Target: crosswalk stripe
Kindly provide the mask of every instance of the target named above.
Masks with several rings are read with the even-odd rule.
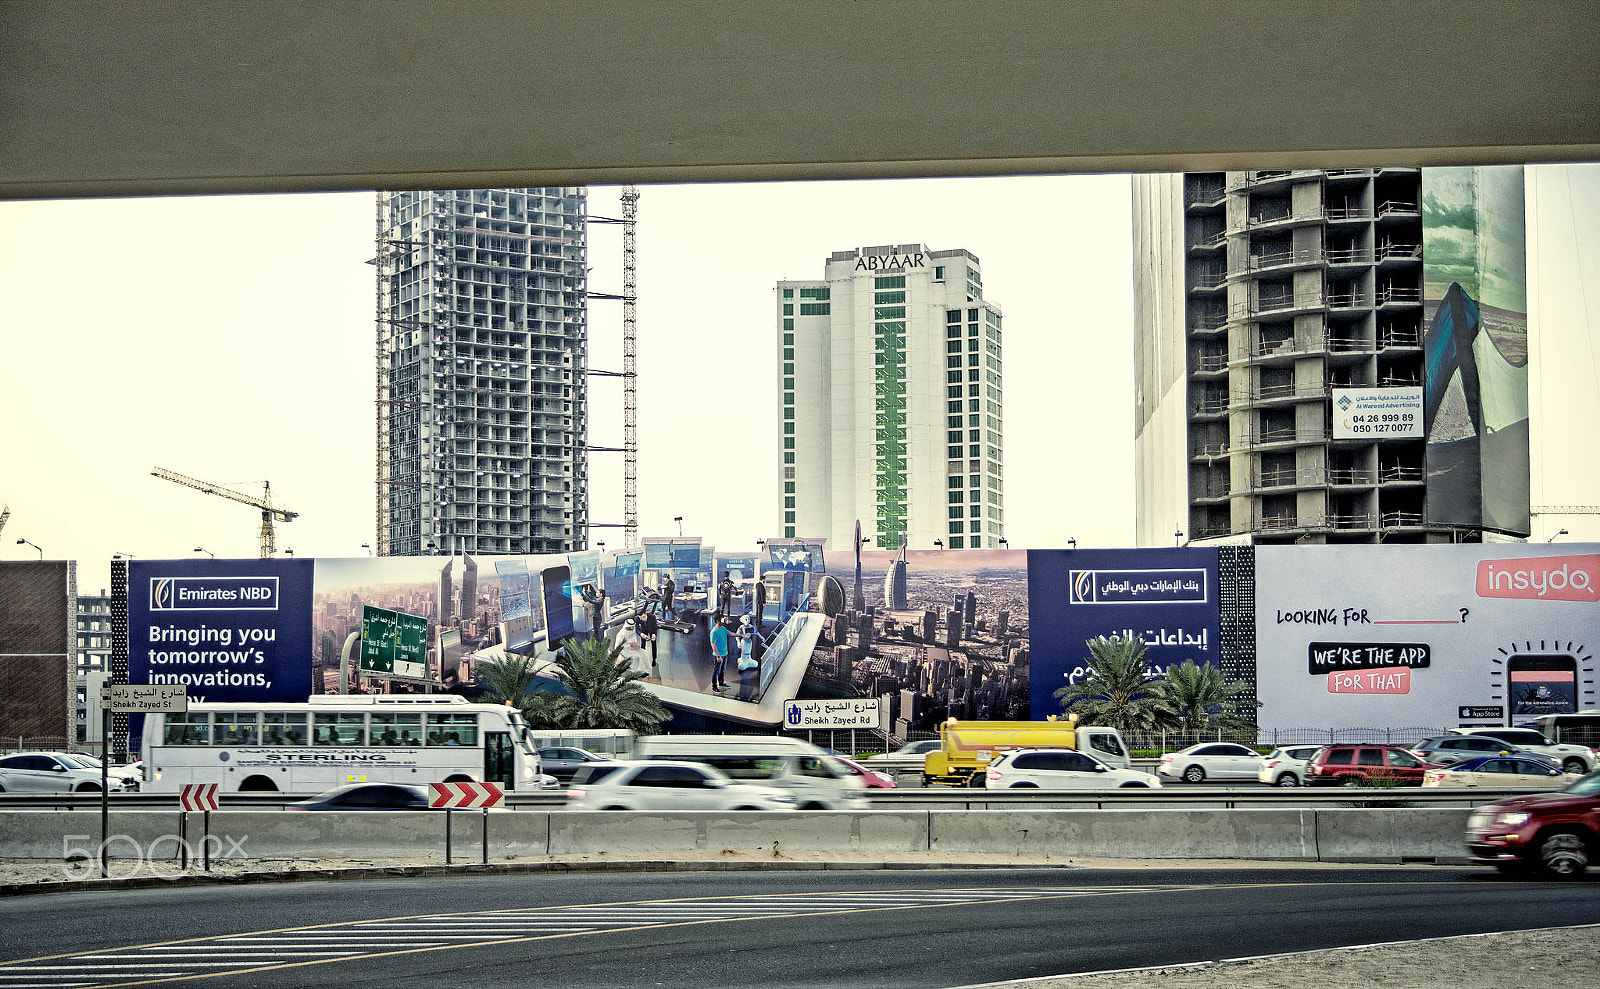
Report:
[[[1041,899],[1200,887],[1122,886],[1114,887],[1009,888],[972,890],[913,890],[778,894],[517,908],[458,914],[443,914],[354,921],[303,928],[224,935],[71,955],[32,965],[0,965],[0,989],[82,989],[113,979],[135,976],[141,979],[180,978],[210,969],[280,967],[407,952],[451,948],[468,944],[642,928],[872,910],[949,906],[1036,897]],[[12,975],[28,981],[9,981]]]

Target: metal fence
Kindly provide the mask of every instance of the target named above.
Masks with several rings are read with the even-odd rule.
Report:
[[[69,741],[68,736],[0,736],[0,753],[7,754],[34,751],[64,751],[87,750],[99,746],[87,746],[75,740]]]
[[[1216,730],[1193,732],[1123,733],[1125,740],[1132,749],[1171,752],[1204,742],[1231,742],[1254,748],[1277,747],[1288,745],[1359,743],[1409,746],[1424,738],[1447,733],[1449,729],[1434,727],[1292,727],[1239,732]]]

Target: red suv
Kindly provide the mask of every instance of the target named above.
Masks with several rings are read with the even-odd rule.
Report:
[[[1469,815],[1465,841],[1473,862],[1493,865],[1505,873],[1531,865],[1556,878],[1576,878],[1586,871],[1590,858],[1600,851],[1600,770],[1583,777],[1561,790],[1517,797],[1478,807]]]
[[[1418,759],[1410,752],[1399,746],[1369,744],[1335,744],[1322,747],[1308,760],[1305,782],[1309,785],[1344,785],[1376,780],[1392,780],[1403,786],[1421,786],[1425,771],[1435,767]]]

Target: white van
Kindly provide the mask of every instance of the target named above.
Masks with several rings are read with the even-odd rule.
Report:
[[[798,810],[868,810],[864,785],[820,748],[802,740],[778,736],[693,735],[658,735],[638,738],[635,758],[700,762],[712,766],[737,781],[783,788],[794,795]]]

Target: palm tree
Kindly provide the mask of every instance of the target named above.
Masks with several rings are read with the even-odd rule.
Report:
[[[1091,671],[1083,681],[1057,689],[1054,695],[1066,711],[1077,714],[1080,723],[1109,726],[1124,732],[1149,732],[1159,730],[1175,720],[1175,711],[1167,699],[1165,681],[1152,677],[1144,643],[1136,638],[1102,637],[1086,641],[1092,657]]]
[[[547,672],[571,693],[547,691],[537,694],[530,711],[530,721],[545,722],[560,728],[628,728],[640,734],[650,734],[670,716],[654,695],[638,683],[646,674],[632,669],[631,661],[621,658],[621,645],[613,645],[602,639],[571,639],[555,656],[553,668]]]
[[[1163,686],[1165,695],[1187,734],[1198,740],[1199,732],[1208,727],[1229,731],[1254,733],[1256,726],[1254,719],[1241,716],[1237,710],[1250,690],[1249,684],[1227,680],[1216,666],[1195,664],[1191,658],[1181,664],[1168,668]]]
[[[529,692],[536,678],[536,664],[532,657],[509,653],[501,660],[484,662],[480,668],[486,692],[482,699],[486,703],[509,704],[515,707],[531,720],[530,712],[536,705],[536,695]]]

